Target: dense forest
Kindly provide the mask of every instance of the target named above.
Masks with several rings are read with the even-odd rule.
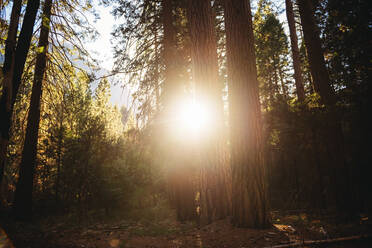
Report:
[[[370,219],[372,204],[370,171],[372,140],[371,44],[372,4],[367,0],[59,0],[0,0],[0,206],[0,247],[185,247],[369,247],[372,243],[372,223]],[[94,22],[106,16],[98,16],[97,9],[108,8],[115,21],[111,31],[111,46],[98,49],[112,51],[113,65],[110,71],[104,69],[86,45],[100,38]],[[113,104],[111,97],[115,84],[131,90],[127,104]]]

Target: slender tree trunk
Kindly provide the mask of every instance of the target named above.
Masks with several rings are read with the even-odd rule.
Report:
[[[286,13],[289,27],[291,46],[294,71],[294,76],[296,88],[297,97],[299,102],[303,102],[305,99],[305,94],[302,75],[301,70],[301,66],[300,55],[298,45],[298,38],[297,36],[295,22],[293,10],[292,0],[285,0],[286,6]]]
[[[196,92],[196,101],[203,105],[207,109],[211,116],[212,120],[210,120],[213,126],[210,126],[208,131],[202,137],[203,141],[199,142],[201,154],[201,176],[200,215],[202,223],[209,223],[214,220],[222,218],[227,215],[228,201],[224,168],[224,159],[223,138],[224,128],[222,93],[222,84],[219,82],[216,37],[214,29],[214,18],[210,0],[189,0],[187,10],[191,40],[191,44],[193,71],[193,80],[195,84]]]
[[[298,0],[301,22],[303,28],[303,32],[310,68],[311,73],[316,89],[320,95],[322,101],[325,105],[329,106],[333,106],[336,102],[335,94],[334,90],[331,85],[328,72],[326,66],[321,45],[320,35],[315,21],[312,3],[308,0]]]
[[[284,97],[285,100],[287,101],[289,98],[286,86],[286,82],[284,80],[284,74],[281,67],[278,68],[279,72],[278,71],[280,80],[281,83],[282,93]]]
[[[256,65],[254,49],[254,41],[250,1],[234,0],[225,0],[225,18],[229,95],[230,132],[232,177],[233,189],[233,204],[232,221],[236,226],[257,228],[266,227],[269,223],[269,218],[266,181],[263,152],[263,138]]]
[[[16,42],[19,20],[22,4],[22,0],[14,0],[13,3],[8,32],[8,36],[6,41],[5,50],[5,57],[4,64],[2,70],[3,74],[2,89],[2,94],[0,100],[0,115],[1,119],[0,126],[0,186],[2,185],[2,181],[3,177],[7,150],[9,139],[9,132],[11,124],[11,120],[12,110],[11,106],[12,90],[12,81],[13,73],[15,62],[15,54]]]
[[[273,59],[273,68],[274,78],[275,88],[277,98],[279,94],[280,95],[279,79],[278,75],[278,71],[276,66],[277,64],[274,56]]]
[[[46,66],[46,56],[48,48],[48,40],[49,36],[52,0],[46,0],[44,4],[43,12],[39,42],[34,75],[34,80],[32,90],[31,99],[26,132],[25,141],[22,153],[22,157],[20,167],[19,177],[16,188],[13,208],[16,218],[25,219],[31,217],[32,213],[32,200],[33,182],[34,170],[36,162],[37,146],[38,135],[40,116],[40,100],[42,93],[42,83]]]
[[[61,115],[59,118],[59,130],[57,146],[57,161],[56,159],[57,167],[57,172],[55,184],[55,196],[56,204],[59,205],[60,201],[60,183],[61,171],[62,155],[63,135],[63,117],[64,115],[63,110],[64,112],[63,104],[61,104]]]
[[[17,97],[19,87],[21,83],[21,79],[25,64],[27,56],[29,50],[35,22],[36,17],[40,3],[40,0],[29,0],[27,3],[26,12],[24,17],[22,26],[20,34],[18,39],[16,51],[15,56],[15,65],[13,77],[12,82],[13,86],[12,95],[12,100],[11,104],[13,108],[13,106],[16,100],[16,95]]]
[[[337,207],[341,210],[351,211],[352,205],[350,201],[350,190],[349,185],[350,181],[348,168],[346,164],[345,155],[344,143],[341,123],[341,119],[336,109],[336,96],[331,84],[324,58],[318,29],[314,17],[314,12],[312,2],[309,0],[298,0],[299,8],[305,43],[309,61],[310,69],[315,88],[319,93],[322,103],[328,107],[330,121],[327,122],[327,137],[324,138],[327,145],[329,160],[329,173],[332,180],[333,194]]]

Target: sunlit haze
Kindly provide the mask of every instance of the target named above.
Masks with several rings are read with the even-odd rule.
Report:
[[[188,132],[195,133],[200,133],[204,131],[209,126],[211,117],[210,118],[210,114],[207,109],[203,104],[195,102],[184,102],[180,104],[179,103],[179,108],[180,114],[179,119],[181,128],[186,131]]]
[[[204,0],[0,0],[0,247],[23,248],[56,247],[117,248],[121,247],[152,248],[176,247],[180,248],[257,247],[372,247],[372,208],[370,166],[372,162],[371,112],[372,104],[370,74],[370,0],[251,0]]]

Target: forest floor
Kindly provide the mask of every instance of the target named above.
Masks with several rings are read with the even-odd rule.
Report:
[[[275,210],[272,214],[273,218],[273,227],[261,230],[237,228],[233,227],[228,220],[221,220],[199,228],[195,223],[180,223],[176,221],[173,215],[161,220],[157,219],[125,220],[114,218],[82,224],[73,224],[66,218],[43,219],[29,223],[15,222],[5,218],[1,219],[0,248],[111,248],[220,248],[277,247],[292,243],[289,247],[294,247],[293,243],[297,243],[297,247],[356,247],[363,248],[372,247],[372,223],[367,216],[361,216],[359,220],[346,222],[338,220],[335,216],[329,215],[320,217],[302,212],[290,213],[280,213]],[[342,237],[354,237],[358,240],[333,242],[320,245],[306,245],[300,244],[305,240],[325,240],[336,239]]]

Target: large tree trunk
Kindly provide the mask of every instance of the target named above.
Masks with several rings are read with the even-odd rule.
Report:
[[[315,88],[318,92],[321,98],[321,102],[327,106],[329,115],[329,121],[327,121],[327,134],[325,138],[325,142],[328,150],[329,162],[329,175],[332,180],[332,191],[337,207],[342,210],[350,211],[352,207],[349,184],[350,180],[349,175],[348,168],[346,164],[345,155],[344,143],[340,117],[336,109],[336,96],[333,88],[332,88],[325,62],[318,28],[314,16],[314,11],[312,3],[310,0],[298,0],[301,22],[303,29],[304,39],[308,56],[311,73]]]
[[[285,0],[286,6],[286,12],[289,28],[290,38],[291,44],[292,56],[294,71],[294,76],[296,88],[296,91],[299,102],[303,102],[305,99],[305,94],[301,69],[300,55],[298,45],[298,39],[296,31],[294,15],[293,10],[292,0]]]
[[[164,85],[164,90],[162,95],[164,106],[165,108],[170,107],[175,100],[179,95],[181,90],[181,86],[177,79],[178,79],[177,73],[178,69],[177,49],[175,28],[173,25],[174,19],[172,11],[173,9],[173,0],[162,0],[162,10],[163,32],[163,56],[165,68]]]
[[[163,56],[165,68],[165,72],[164,85],[161,97],[164,105],[164,109],[161,117],[164,124],[162,128],[163,137],[160,142],[164,143],[164,135],[169,134],[169,130],[176,124],[172,120],[179,114],[177,103],[182,98],[183,92],[181,81],[178,75],[179,69],[178,63],[179,59],[177,53],[176,34],[173,24],[174,20],[173,11],[173,0],[162,0],[162,15],[164,35],[163,38]],[[185,160],[186,158],[185,153],[187,152],[178,141],[173,139],[173,136],[167,139],[165,150],[165,157],[170,166],[168,178],[170,184],[169,189],[171,192],[171,201],[176,208],[177,216],[180,221],[184,221],[194,219],[196,215],[195,196],[195,192],[193,182],[192,171],[189,163]]]
[[[214,17],[211,6],[211,0],[189,0],[187,9],[191,41],[191,50],[193,69],[193,80],[195,84],[196,94],[196,102],[200,102],[207,110],[210,114],[211,119],[210,121],[211,125],[201,138],[203,140],[199,142],[201,155],[201,170],[200,215],[202,223],[209,223],[214,220],[222,218],[226,216],[228,212],[228,201],[226,183],[224,152],[224,129],[223,107],[222,96],[222,85],[219,81],[216,39],[214,28]]]
[[[266,181],[263,152],[263,141],[261,115],[259,97],[256,65],[254,49],[254,41],[251,10],[249,1],[235,0],[225,0],[225,16],[227,59],[229,93],[231,160],[232,171],[233,197],[232,195],[233,204],[232,221],[237,226],[259,228],[267,226],[269,222]]]
[[[2,184],[2,182],[4,171],[6,155],[9,139],[9,132],[11,123],[10,119],[11,119],[12,110],[11,106],[12,90],[12,80],[15,61],[14,57],[15,55],[16,42],[19,20],[22,4],[22,0],[14,0],[13,3],[10,21],[6,43],[5,50],[5,55],[4,64],[2,70],[3,74],[2,89],[2,93],[0,101],[0,116],[2,121],[0,123],[0,187]]]
[[[48,40],[50,28],[50,20],[51,16],[52,0],[46,0],[44,4],[41,28],[34,75],[34,80],[32,90],[31,99],[24,145],[22,153],[22,157],[20,165],[19,177],[16,188],[15,194],[15,198],[13,207],[14,213],[17,218],[23,219],[31,217],[32,213],[32,200],[33,182],[34,170],[36,162],[37,146],[40,117],[40,100],[42,92],[42,83],[46,66],[46,56],[48,48]]]

